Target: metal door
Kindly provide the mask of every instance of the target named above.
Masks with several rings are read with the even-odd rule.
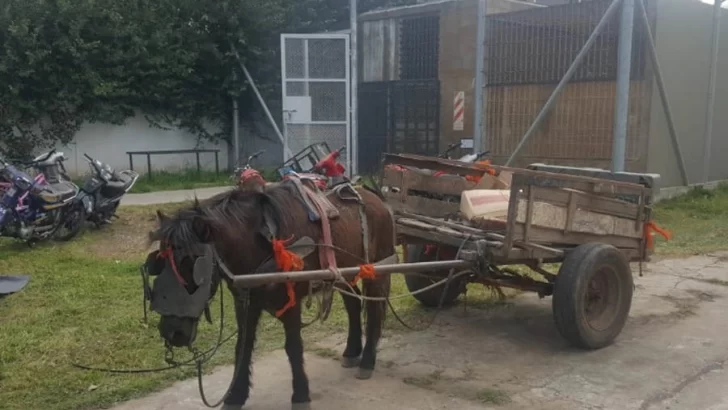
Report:
[[[284,135],[284,143],[293,155],[312,143],[325,142],[334,150],[346,145],[346,165],[349,170],[351,162],[350,85],[349,34],[281,34],[282,96]]]

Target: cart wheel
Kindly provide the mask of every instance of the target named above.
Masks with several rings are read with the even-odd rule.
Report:
[[[421,304],[427,307],[436,307],[452,305],[455,301],[463,292],[467,283],[466,278],[461,276],[451,281],[447,287],[447,292],[443,294],[446,286],[443,285],[427,291],[413,295]],[[416,292],[442,280],[448,276],[449,271],[437,271],[435,272],[428,272],[426,277],[424,272],[420,275],[405,275],[405,280],[407,287],[410,292]],[[431,261],[436,259],[436,255],[425,255],[425,246],[420,244],[406,245],[405,256],[405,261],[408,263]]]
[[[557,275],[554,290],[552,309],[556,326],[562,336],[575,346],[587,349],[599,349],[612,343],[622,330],[626,322],[631,306],[633,291],[633,280],[630,266],[624,255],[613,246],[600,243],[591,243],[577,247],[567,255]]]

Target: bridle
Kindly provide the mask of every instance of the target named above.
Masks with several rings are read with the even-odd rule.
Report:
[[[167,247],[159,251],[151,252],[148,256],[146,262],[140,266],[144,296],[143,303],[145,321],[148,317],[147,302],[152,310],[162,315],[184,317],[195,319],[200,318],[203,314],[210,323],[209,303],[215,293],[213,288],[216,278],[221,285],[223,279],[231,283],[234,276],[222,259],[213,245],[209,244],[196,244],[185,248]],[[188,289],[190,283],[180,273],[177,262],[188,256],[193,259],[193,269],[192,280],[197,287],[191,294]],[[150,278],[154,277],[153,287],[150,284]],[[159,266],[160,259],[165,262],[163,266]],[[180,258],[180,253],[185,254]]]
[[[235,373],[226,392],[217,403],[209,403],[202,382],[202,366],[212,358],[222,344],[234,337],[235,333],[223,340],[224,322],[224,292],[222,288],[223,279],[231,283],[234,276],[217,252],[214,246],[209,244],[200,244],[189,248],[186,256],[194,258],[193,279],[198,288],[191,295],[187,290],[188,283],[178,270],[175,255],[175,249],[170,247],[149,254],[146,263],[140,267],[144,289],[144,316],[147,320],[147,302],[150,302],[151,308],[161,314],[169,314],[197,319],[204,313],[206,318],[210,322],[209,304],[213,294],[210,285],[217,274],[220,294],[220,317],[218,341],[212,349],[202,352],[191,346],[189,348],[193,355],[193,359],[179,363],[174,360],[174,351],[169,342],[165,342],[165,360],[171,368],[194,364],[196,366],[199,392],[203,402],[207,407],[214,408],[220,406],[229,395],[242,365],[243,355],[239,355],[235,368]],[[167,261],[161,272],[151,272],[156,276],[153,287],[149,286],[150,273],[149,268],[150,262],[154,263],[161,258]],[[246,317],[250,301],[250,290],[246,289],[241,292],[243,318]],[[154,292],[157,284],[160,279],[159,285],[172,286],[167,293]],[[207,289],[208,293],[203,306],[201,306],[201,299],[198,295],[199,289]],[[238,329],[239,337],[246,341],[247,323]],[[173,312],[171,305],[178,303],[189,303],[193,306],[187,309],[188,305],[177,305],[180,312]],[[161,304],[157,298],[166,298],[170,298]],[[188,297],[185,301],[180,290],[183,290]]]

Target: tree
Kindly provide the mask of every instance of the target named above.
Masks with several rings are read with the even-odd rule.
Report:
[[[36,147],[70,142],[84,122],[121,124],[138,112],[144,113],[153,127],[181,127],[204,139],[220,139],[229,136],[231,96],[241,97],[243,113],[254,113],[256,102],[251,98],[230,44],[247,63],[263,94],[279,100],[278,35],[282,32],[320,31],[339,26],[348,21],[348,3],[339,0],[5,0],[0,8],[0,149],[7,155],[27,154]],[[366,8],[389,4],[388,0],[362,0]]]

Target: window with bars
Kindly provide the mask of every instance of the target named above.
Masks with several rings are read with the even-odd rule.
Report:
[[[438,79],[439,35],[439,14],[401,19],[400,24],[399,47],[400,63],[400,79],[406,80]]]

